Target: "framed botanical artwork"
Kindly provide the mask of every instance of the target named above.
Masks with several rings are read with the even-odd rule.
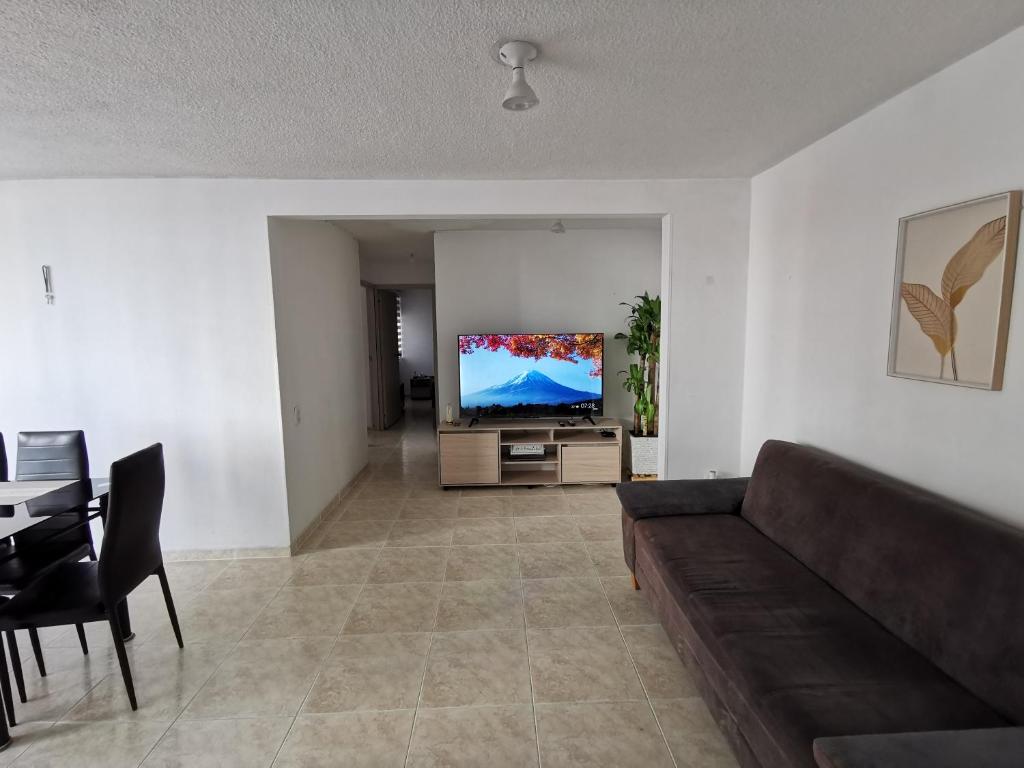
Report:
[[[1002,389],[1022,199],[1020,191],[1011,191],[911,215],[900,220],[891,322],[888,367],[888,375],[990,390]]]

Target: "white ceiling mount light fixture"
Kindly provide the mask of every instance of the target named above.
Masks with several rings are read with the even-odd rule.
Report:
[[[556,220],[550,228],[550,232],[556,234],[563,234],[567,231],[565,227],[561,220]]]
[[[505,110],[516,111],[525,111],[539,104],[539,99],[534,91],[526,81],[525,72],[525,64],[536,59],[538,55],[538,49],[534,44],[523,41],[512,41],[502,44],[498,50],[497,59],[501,63],[512,68],[513,81],[503,97],[502,106]]]

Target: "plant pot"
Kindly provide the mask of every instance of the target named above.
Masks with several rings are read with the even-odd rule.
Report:
[[[658,436],[637,436],[629,431],[628,436],[628,465],[632,475],[656,475],[658,471]]]

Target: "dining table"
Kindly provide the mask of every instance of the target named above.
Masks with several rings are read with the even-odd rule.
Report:
[[[48,520],[45,529],[50,536],[36,540],[41,542],[90,523],[95,517],[105,521],[110,484],[106,478],[90,478],[72,481],[22,481],[0,482],[0,540],[5,541]],[[5,716],[0,713],[0,751],[8,746],[11,739]],[[127,605],[123,603],[118,610],[126,640],[132,637]],[[13,550],[0,547],[0,564],[16,555]]]

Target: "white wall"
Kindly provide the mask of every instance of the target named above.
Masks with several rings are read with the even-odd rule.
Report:
[[[271,218],[268,224],[273,293],[290,537],[293,543],[345,486],[365,467],[367,458],[364,367],[364,291],[360,284],[358,246],[351,236],[329,223]]]
[[[571,230],[559,235],[544,231],[468,231],[440,232],[435,235],[435,270],[437,279],[438,387],[441,413],[449,402],[457,414],[459,398],[457,335],[469,333],[510,332],[592,331],[605,333],[605,416],[632,421],[632,396],[621,388],[622,378],[617,372],[628,367],[625,342],[613,340],[614,333],[625,330],[626,309],[619,304],[647,291],[656,296],[661,291],[661,228],[648,229]]]
[[[404,256],[372,256],[362,255],[360,261],[361,277],[363,281],[383,286],[420,285],[429,285],[434,283],[434,259],[419,256],[414,259]]]
[[[400,376],[405,385],[406,397],[410,392],[410,379],[415,374],[434,375],[434,291],[429,288],[400,289],[402,315],[403,355],[400,361]]]
[[[272,547],[288,543],[266,217],[237,186],[209,182],[139,181],[0,182],[0,320],[5,358],[0,383],[0,429],[11,442],[19,430],[83,428],[86,432],[93,473],[104,476],[113,460],[156,441],[164,442],[167,485],[161,536],[165,549]],[[57,303],[45,305],[39,267],[52,264]]]
[[[748,470],[762,441],[770,436],[817,444],[956,498],[1001,517],[1024,523],[1021,435],[1024,431],[1024,281],[1018,273],[1003,392],[988,392],[886,377],[886,366],[898,218],[908,214],[983,195],[1024,187],[1024,152],[1020,146],[1024,112],[1024,28],[1017,31],[906,92],[754,179],[752,190],[751,237],[744,402],[743,463]]]
[[[669,477],[698,475],[708,466],[738,469],[749,182],[742,180],[576,181],[325,181],[152,179],[0,181],[0,325],[7,359],[0,381],[0,430],[11,436],[20,429],[85,428],[97,472],[116,458],[158,439],[166,445],[168,482],[162,536],[165,548],[284,547],[289,543],[282,428],[274,325],[267,217],[467,217],[667,214],[661,292],[665,301],[667,429],[663,431]],[[58,303],[45,306],[39,265],[53,264]]]

